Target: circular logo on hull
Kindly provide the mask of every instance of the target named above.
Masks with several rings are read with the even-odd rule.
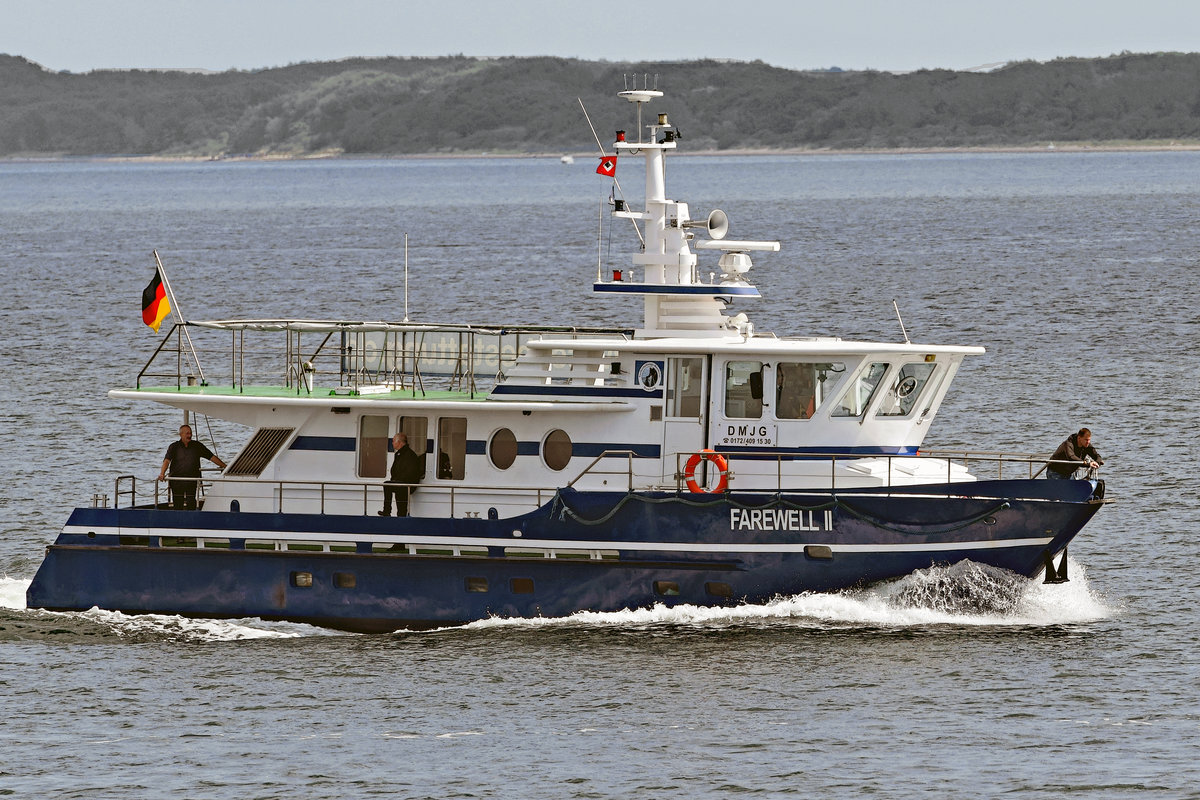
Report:
[[[637,376],[637,383],[644,389],[648,391],[654,390],[660,385],[662,377],[662,371],[658,364],[653,362],[647,362],[642,365],[639,370]]]

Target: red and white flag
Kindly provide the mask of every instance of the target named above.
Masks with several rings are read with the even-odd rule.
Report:
[[[604,156],[600,157],[600,163],[595,173],[610,177],[615,177],[617,158],[614,154],[613,156]]]

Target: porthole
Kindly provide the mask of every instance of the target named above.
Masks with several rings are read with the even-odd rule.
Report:
[[[550,432],[543,441],[542,454],[545,464],[553,470],[560,471],[566,467],[571,457],[572,449],[572,443],[568,434],[559,428]]]
[[[733,593],[730,584],[723,582],[706,582],[705,587],[706,593],[712,596],[728,598],[732,597]]]
[[[344,572],[334,572],[333,577],[334,587],[341,589],[351,589],[356,588],[356,577],[354,573]]]
[[[507,470],[515,461],[517,454],[517,440],[512,431],[506,428],[502,428],[493,434],[489,443],[488,453],[491,463],[500,470]]]
[[[660,581],[654,581],[653,586],[655,594],[662,596],[676,596],[680,594],[679,585],[673,581],[658,580]]]
[[[534,591],[534,581],[530,578],[512,578],[510,581],[510,589],[513,594],[532,594]]]
[[[293,587],[302,588],[311,588],[313,584],[313,577],[311,572],[296,571],[291,573],[290,582]]]
[[[488,591],[488,581],[486,577],[467,577],[465,580],[465,587],[467,592],[476,592],[480,593]]]

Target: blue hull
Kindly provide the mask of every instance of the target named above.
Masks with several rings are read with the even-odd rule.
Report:
[[[122,509],[76,509],[27,590],[29,608],[84,610],[94,606],[129,613],[158,613],[217,618],[263,617],[366,632],[458,624],[491,616],[562,616],[581,610],[612,611],[655,604],[719,605],[761,601],[807,591],[828,591],[898,577],[932,565],[969,559],[1031,577],[1043,570],[1046,554],[1058,554],[1101,506],[1087,481],[997,481],[947,487],[911,487],[882,494],[864,490],[780,495],[693,495],[560,492],[553,502],[529,515],[508,519],[434,519]],[[319,551],[253,549],[253,542],[285,537],[329,538]],[[948,496],[946,492],[970,490],[971,496]]]

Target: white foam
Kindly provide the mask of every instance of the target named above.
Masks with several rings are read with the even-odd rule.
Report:
[[[193,619],[171,615],[133,615],[93,608],[84,612],[55,612],[36,610],[38,614],[80,618],[105,626],[122,636],[151,636],[198,641],[231,641],[273,638],[292,638],[320,635],[338,635],[335,631],[297,623],[272,622],[254,618],[231,620]],[[27,610],[26,592],[32,581],[0,576],[0,609]]]
[[[150,636],[161,638],[197,641],[238,641],[255,639],[290,638],[319,635],[337,635],[334,631],[297,623],[269,622],[254,617],[233,620],[195,619],[172,615],[145,614],[133,615],[93,608],[85,612],[79,612],[78,616],[106,626],[121,636]]]
[[[27,608],[26,597],[26,592],[31,583],[31,579],[19,579],[11,578],[6,575],[0,577],[0,608],[23,610]]]
[[[525,619],[493,618],[469,624],[468,630],[506,627],[531,628],[552,626],[640,627],[657,625],[720,626],[775,624],[810,627],[861,626],[897,628],[936,625],[977,626],[1048,626],[1099,621],[1117,613],[1089,588],[1084,567],[1070,560],[1071,582],[1051,585],[967,562],[920,571],[892,582],[862,589],[830,593],[804,593],[763,603],[730,607],[674,606],[656,605],[650,608],[609,612],[579,612],[566,617]]]
[[[337,631],[296,623],[267,621],[256,618],[246,618],[233,620],[193,619],[180,616],[151,614],[133,615],[93,608],[84,612],[52,612],[39,610],[35,613],[82,618],[105,626],[122,636],[149,636],[199,641],[232,641],[275,638],[294,638],[308,636],[338,635]],[[26,592],[33,580],[0,576],[0,608],[27,610]]]
[[[605,612],[581,612],[558,618],[491,618],[468,624],[465,629],[534,628],[558,626],[637,627],[677,625],[708,627],[752,626],[776,624],[817,628],[839,626],[904,627],[939,625],[978,626],[1047,626],[1093,622],[1108,618],[1119,611],[1090,589],[1085,567],[1070,559],[1070,582],[1062,584],[1046,584],[968,562],[920,571],[891,582],[862,589],[831,593],[804,593],[763,603],[721,607],[658,604],[650,608]],[[197,641],[228,641],[332,635],[344,635],[330,630],[297,623],[270,622],[255,618],[232,620],[193,619],[167,615],[131,615],[94,608],[85,612],[63,612],[63,616],[77,616],[108,627],[121,636],[151,636]],[[0,608],[26,610],[25,593],[32,581],[0,576]],[[458,626],[437,631],[464,629]]]

